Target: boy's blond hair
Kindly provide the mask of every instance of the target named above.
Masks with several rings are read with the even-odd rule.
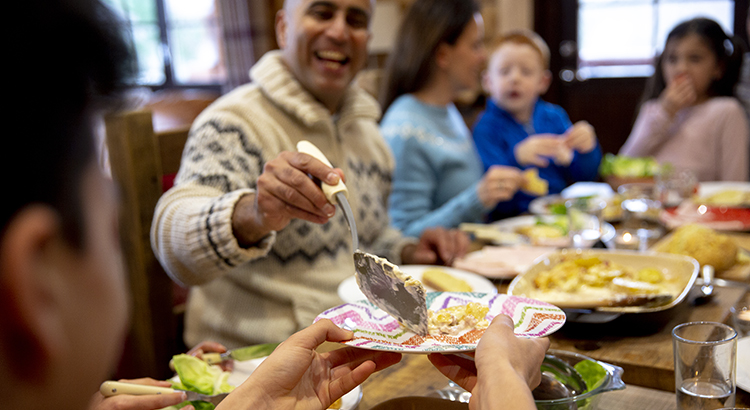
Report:
[[[538,52],[541,58],[543,69],[548,71],[550,63],[550,51],[545,41],[536,33],[530,30],[522,29],[518,29],[507,32],[499,38],[492,42],[489,48],[490,55],[494,54],[501,46],[507,43],[522,45],[528,45]]]

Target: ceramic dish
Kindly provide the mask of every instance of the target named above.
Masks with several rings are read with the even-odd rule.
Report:
[[[438,268],[459,279],[463,280],[471,286],[473,292],[492,294],[498,293],[495,285],[487,279],[474,273],[463,270],[440,266],[424,265],[403,265],[398,268],[405,274],[422,282],[423,278],[422,276],[425,270]],[[360,290],[354,276],[351,276],[340,283],[337,292],[339,296],[344,302],[351,303],[366,299],[366,297]],[[428,292],[437,290],[423,284]]]
[[[535,216],[529,215],[507,218],[489,225],[501,232],[510,233],[516,233],[520,229],[536,225],[540,221],[548,224],[562,219],[567,223],[567,216],[555,215],[539,215]],[[532,245],[564,247],[569,246],[571,240],[565,235],[561,235],[563,236],[534,240],[527,239]],[[601,241],[606,243],[614,239],[616,232],[614,227],[610,224],[605,222],[601,226]],[[597,223],[596,217],[591,216],[589,223],[591,227],[595,227]],[[584,243],[585,247],[590,247],[594,245],[596,241],[589,240]]]
[[[750,363],[750,336],[746,336],[738,340],[737,345],[737,364],[736,385],[750,394],[750,366],[739,364],[743,363],[745,364]]]
[[[401,326],[396,319],[366,300],[354,303],[348,303],[328,310],[320,314],[314,321],[326,318],[343,328],[350,328],[354,333],[354,338],[344,344],[357,347],[374,350],[400,351],[405,353],[458,352],[474,351],[484,330],[471,329],[454,336],[419,336]],[[463,305],[469,302],[477,302],[490,307],[486,319],[491,320],[499,314],[505,314],[513,318],[516,335],[526,337],[543,337],[555,332],[565,323],[565,315],[562,310],[550,304],[527,298],[496,294],[439,292],[429,292],[426,296],[427,308],[433,310],[437,310],[452,306]]]
[[[698,262],[693,258],[681,255],[650,252],[642,253],[634,251],[620,250],[614,251],[565,249],[559,252],[548,254],[538,260],[536,264],[514,279],[509,286],[508,291],[509,295],[529,297],[550,302],[567,309],[591,309],[602,312],[619,313],[638,313],[655,312],[670,309],[684,300],[692,287],[697,277],[699,269]],[[570,256],[595,257],[634,269],[655,268],[665,275],[674,278],[668,287],[672,296],[667,302],[656,306],[645,305],[641,306],[625,306],[611,307],[606,305],[617,296],[614,292],[598,289],[588,293],[577,288],[571,292],[557,291],[553,293],[547,293],[539,291],[533,281],[541,272],[546,271]]]

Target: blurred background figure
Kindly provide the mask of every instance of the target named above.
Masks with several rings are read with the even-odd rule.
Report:
[[[517,168],[499,166],[483,171],[480,159],[472,142],[470,131],[453,103],[460,93],[478,87],[486,55],[483,43],[484,27],[477,2],[461,0],[416,0],[406,14],[386,67],[381,100],[385,113],[380,123],[381,131],[393,150],[396,161],[396,168],[393,177],[393,190],[389,200],[389,210],[392,224],[409,235],[418,235],[427,228],[436,226],[455,227],[464,222],[479,222],[498,202],[510,199],[517,190],[521,181],[520,172]]]
[[[669,33],[664,50],[655,63],[655,72],[647,86],[636,122],[629,137],[619,153],[631,156],[654,156],[660,163],[671,163],[675,168],[692,170],[700,181],[748,181],[748,142],[750,138],[746,114],[740,102],[733,96],[738,82],[744,47],[740,41],[727,35],[717,22],[704,18],[697,18],[679,24]]]
[[[547,181],[549,194],[557,194],[573,182],[595,180],[602,155],[593,127],[585,121],[580,121],[573,125],[562,107],[544,101],[539,97],[547,91],[552,77],[549,68],[550,53],[546,44],[535,32],[520,30],[509,33],[497,40],[493,47],[484,81],[485,88],[490,97],[485,111],[474,128],[474,140],[486,169],[499,164],[524,169],[537,166],[541,178]],[[499,203],[490,216],[494,220],[526,212],[533,196],[526,192],[517,192],[511,201]]]

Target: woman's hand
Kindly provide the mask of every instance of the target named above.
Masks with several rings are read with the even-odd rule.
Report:
[[[252,374],[242,385],[238,387],[221,402],[216,410],[231,409],[299,409],[322,410],[366,380],[373,372],[381,370],[399,362],[401,358],[401,354],[390,352],[382,352],[346,347],[326,353],[318,353],[315,349],[325,341],[339,342],[352,339],[352,332],[339,328],[329,320],[324,319],[294,334],[281,344]]]
[[[487,208],[494,207],[498,202],[510,200],[518,190],[522,180],[521,171],[514,167],[500,166],[495,165],[489,168],[477,186],[477,193],[482,204]]]
[[[673,117],[676,113],[682,109],[692,105],[696,101],[697,97],[694,84],[687,75],[683,74],[676,77],[662,92],[659,98],[660,103],[669,116]]]
[[[204,353],[224,353],[228,350],[226,347],[219,343],[211,341],[204,341],[199,344],[188,351],[187,354],[202,359]],[[234,369],[234,364],[233,360],[225,360],[218,364],[223,371],[230,372]]]
[[[177,393],[154,395],[130,395],[122,394],[109,397],[104,397],[99,391],[91,398],[88,409],[91,410],[154,410],[178,404],[186,400],[186,394],[181,392]],[[161,387],[171,387],[171,383],[166,381],[160,381],[150,378],[139,378],[141,379],[119,380],[121,382],[149,385]],[[182,408],[184,410],[194,410],[193,406],[190,405]]]
[[[512,319],[505,315],[499,315],[492,322],[481,338],[474,356],[474,362],[455,355],[432,354],[428,356],[433,365],[444,375],[472,393],[470,409],[481,409],[504,408],[513,405],[517,408],[536,409],[531,391],[541,382],[541,365],[549,345],[548,338],[521,338],[514,336]]]

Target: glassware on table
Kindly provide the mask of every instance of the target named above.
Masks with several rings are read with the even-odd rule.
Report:
[[[731,316],[731,324],[737,332],[739,338],[750,336],[750,302],[746,301],[741,301],[730,308]]]
[[[677,405],[677,410],[711,410],[734,406],[736,387],[736,364],[737,332],[732,328],[721,323],[709,322],[691,322],[676,326],[672,332],[675,374],[675,385]]]
[[[678,206],[685,200],[690,198],[697,193],[699,183],[697,178],[693,172],[689,170],[680,170],[669,167],[662,167],[661,172],[655,177],[656,185],[656,196],[665,208],[670,208]]]
[[[582,197],[569,199],[565,203],[568,220],[568,235],[571,241],[571,246],[575,248],[581,248],[590,246],[601,238],[602,216],[602,212],[607,204],[605,200],[595,197]]]
[[[618,189],[618,193],[622,198],[621,206],[622,208],[622,229],[636,236],[638,245],[637,249],[643,251],[647,249],[650,245],[662,236],[664,232],[664,228],[659,219],[660,214],[663,210],[661,202],[657,198],[654,184],[650,183],[632,183],[621,185]]]

